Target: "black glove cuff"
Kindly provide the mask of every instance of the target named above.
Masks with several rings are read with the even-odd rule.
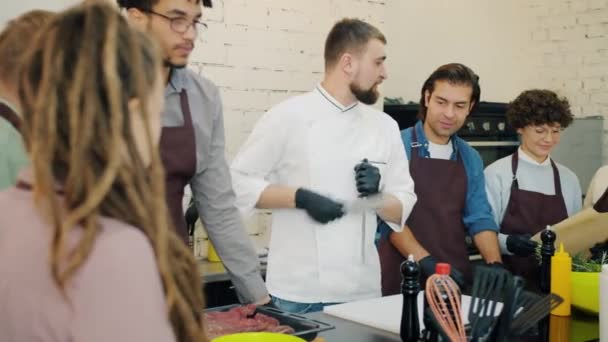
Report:
[[[301,209],[305,208],[306,199],[309,197],[310,191],[307,190],[303,188],[298,188],[295,193],[295,207]]]

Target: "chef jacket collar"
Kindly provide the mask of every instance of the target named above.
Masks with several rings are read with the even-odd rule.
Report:
[[[358,104],[360,102],[356,101],[348,106],[344,106],[337,100],[324,89],[321,84],[318,84],[316,88],[319,93],[330,103],[342,112],[345,112],[355,108]]]

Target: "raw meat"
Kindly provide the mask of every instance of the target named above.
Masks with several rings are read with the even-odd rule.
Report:
[[[263,331],[290,334],[295,332],[293,328],[285,325],[280,325],[278,320],[272,317],[259,313],[255,312],[256,306],[252,304],[233,308],[227,311],[205,312],[204,317],[208,338],[212,339],[220,336],[242,332],[259,332]]]

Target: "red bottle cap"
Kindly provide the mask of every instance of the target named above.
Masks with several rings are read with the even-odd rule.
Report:
[[[436,274],[443,275],[449,275],[451,271],[451,267],[450,264],[446,263],[437,263],[436,266],[436,271],[435,269]]]

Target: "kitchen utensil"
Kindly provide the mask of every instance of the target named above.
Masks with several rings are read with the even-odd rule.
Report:
[[[542,240],[540,251],[541,260],[540,261],[539,287],[542,293],[550,293],[551,275],[551,259],[555,253],[555,244],[556,236],[555,232],[550,229],[550,226],[547,226],[540,234],[541,242]]]
[[[511,324],[511,336],[521,336],[537,325],[540,320],[544,318],[556,307],[563,302],[563,299],[557,295],[552,293],[545,295],[540,295],[525,291],[522,295],[520,303],[521,310],[515,316]]]
[[[212,342],[301,342],[306,340],[295,336],[277,333],[257,332],[249,332],[245,333],[241,333],[226,335],[213,339]]]
[[[510,273],[504,269],[485,266],[477,266],[475,269],[473,286],[471,296],[471,304],[468,315],[471,327],[470,335],[472,339],[486,338],[491,334],[498,319],[495,315],[499,302],[504,302],[505,293],[508,287],[512,282],[512,277]]]
[[[347,201],[341,201],[343,204],[345,212],[350,213],[363,213],[369,211],[374,211],[381,208],[383,204],[384,198],[381,192],[377,194],[371,195],[363,197],[359,197],[353,200]]]
[[[450,271],[448,264],[437,264],[437,273],[430,276],[427,280],[425,290],[425,297],[436,321],[444,334],[448,337],[450,341],[457,342],[459,341],[466,342],[466,337],[464,325],[461,315],[461,294],[459,289],[455,282],[449,277]],[[442,271],[442,265],[446,266]]]
[[[352,213],[361,214],[362,218],[361,225],[361,244],[360,248],[361,252],[361,262],[364,263],[366,262],[365,256],[366,242],[366,223],[367,219],[366,216],[368,211],[373,212],[382,207],[384,199],[382,193],[376,194],[358,198],[354,200],[348,201],[342,201],[344,210],[347,213]]]
[[[417,342],[420,337],[420,333],[419,316],[417,302],[417,297],[420,290],[419,267],[415,261],[413,255],[410,254],[407,260],[402,263],[400,267],[402,277],[401,290],[403,297],[403,302],[401,318],[400,337],[401,335],[402,342]]]
[[[399,335],[400,331],[401,317],[403,298],[401,294],[395,295],[355,301],[342,304],[328,306],[324,307],[323,312],[330,315],[354,322]],[[462,295],[461,300],[461,313],[465,326],[468,322],[468,315],[471,297],[467,295]],[[418,302],[419,324],[421,330],[425,328],[423,317],[423,303],[424,293],[422,290],[418,296]],[[497,316],[502,308],[501,303],[497,308]]]
[[[505,294],[505,298],[503,309],[501,313],[494,332],[492,341],[501,342],[507,342],[509,339],[510,329],[513,317],[520,311],[521,299],[526,282],[521,276],[513,276],[510,284],[508,284]]]

